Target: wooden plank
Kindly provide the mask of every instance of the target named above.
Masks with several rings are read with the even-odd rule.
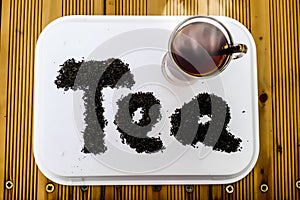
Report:
[[[145,14],[152,15],[162,15],[166,14],[165,11],[165,6],[166,6],[164,1],[159,1],[155,2],[155,1],[137,0],[121,0],[119,1],[110,0],[106,1],[106,6],[105,13],[112,15],[116,14],[117,15],[147,15]]]
[[[296,30],[299,25],[299,14],[294,12],[300,8],[295,1],[287,2],[274,1],[271,6],[272,12],[276,11],[278,13],[276,17],[272,17],[271,25],[272,45],[272,76],[275,87],[274,96],[274,113],[273,118],[276,123],[274,125],[274,141],[276,141],[277,147],[277,151],[274,150],[275,164],[275,193],[278,198],[294,198],[299,197],[299,191],[294,186],[297,179],[299,179],[299,141],[297,141],[297,136],[299,139],[299,127],[296,128],[299,123],[299,110],[299,74],[299,53],[299,35]],[[285,183],[282,187],[278,187],[281,182]]]
[[[1,176],[2,180],[12,180],[14,187],[10,190],[5,190],[2,194],[3,199],[14,198],[24,199],[26,194],[31,198],[35,198],[35,189],[30,189],[30,186],[35,184],[35,165],[32,165],[33,161],[33,157],[30,145],[31,143],[31,115],[28,116],[32,107],[28,105],[32,98],[32,93],[29,92],[32,87],[33,79],[28,76],[32,69],[28,63],[33,62],[32,49],[32,37],[30,25],[34,18],[28,14],[32,11],[30,3],[24,1],[10,4],[8,1],[3,3],[3,9],[7,15],[2,18],[3,29],[1,29],[1,35],[5,37],[6,41],[1,44],[1,59],[9,69],[8,72],[1,68],[1,74],[6,82],[6,91],[1,94],[7,99],[6,112],[9,118],[3,127],[1,134],[5,136],[3,147],[6,147],[5,162],[0,162],[4,165],[5,172],[1,171]],[[7,57],[2,59],[3,54]],[[5,123],[2,119],[0,123]],[[1,113],[3,108],[1,104]]]
[[[114,0],[107,0],[105,6],[106,4],[105,11],[103,10],[103,14],[105,12],[105,14],[110,15],[114,15],[116,14],[116,10],[117,8],[115,7],[119,5],[115,3],[117,2]],[[99,6],[100,8],[102,7],[100,6]]]
[[[219,0],[208,0],[208,15],[220,15],[220,5],[221,7],[220,2]]]
[[[209,193],[208,193],[212,198],[213,199],[222,199],[223,197],[223,192],[221,191],[224,191],[224,186],[220,185],[213,185],[215,186],[210,186],[209,191]]]
[[[19,172],[19,176],[20,176],[18,181],[20,189],[19,190],[19,198],[25,198],[25,192],[26,182],[24,185],[23,177],[27,177],[27,172],[25,167],[27,162],[25,157],[26,153],[25,150],[27,145],[23,145],[28,143],[28,136],[30,135],[25,128],[27,120],[27,111],[28,107],[26,106],[26,102],[28,95],[26,88],[27,84],[26,85],[27,79],[26,72],[28,68],[26,64],[28,60],[27,53],[27,40],[28,32],[26,25],[28,22],[27,14],[28,10],[26,2],[23,1],[21,4],[21,11],[20,15],[21,15],[20,31],[21,37],[20,35],[21,41],[20,39],[21,44],[19,48],[20,50],[21,58],[19,62],[19,70],[20,84],[18,90],[19,95],[20,99],[18,103],[18,110],[20,113],[18,119],[19,123],[18,132],[20,133],[19,150],[20,151],[18,155],[20,163],[19,165],[21,170]]]
[[[208,12],[208,0],[197,0],[196,8],[195,9],[195,13],[193,14],[200,15],[206,15],[210,14]]]
[[[38,36],[42,29],[42,17],[41,19],[42,13],[42,6],[40,2],[38,1],[33,1],[32,6],[31,13],[33,14],[29,15],[34,18],[33,20],[34,22],[31,27],[32,31],[31,35],[32,35],[31,39],[30,47],[31,45],[30,65],[31,67],[29,73],[32,78],[33,79],[34,74],[34,65],[35,45],[38,38]],[[33,174],[33,180],[39,183],[38,187],[34,187],[34,194],[33,199],[40,199],[42,198],[38,198],[38,189],[40,188],[40,184],[42,184],[45,179],[44,177],[41,181],[41,179],[38,179],[38,170],[36,165],[34,161],[33,160],[30,164],[31,168],[30,173]],[[30,119],[29,127],[32,132],[33,128],[33,107],[31,107],[28,114],[30,117],[29,121]],[[29,99],[29,105],[33,105],[33,98]],[[33,150],[31,142],[30,149],[30,154],[32,155]],[[31,94],[33,94],[33,87],[30,87],[29,92]],[[33,80],[32,80],[31,84],[33,84]],[[35,185],[37,184],[32,184]]]
[[[16,67],[16,62],[18,62],[20,56],[19,53],[15,53],[18,49],[19,39],[17,30],[19,23],[20,14],[18,13],[20,5],[18,1],[14,6],[14,14],[15,16],[14,25],[13,29],[12,34],[14,38],[13,43],[12,41],[11,51],[14,52],[15,54],[14,58],[11,58],[10,62],[12,68],[11,73],[13,75],[11,78],[11,88],[12,90],[10,95],[11,97],[11,105],[10,110],[12,114],[10,124],[9,123],[10,129],[10,149],[9,154],[10,166],[8,169],[8,173],[10,177],[12,177],[14,184],[14,189],[11,195],[12,198],[17,198],[18,188],[16,173],[16,168],[18,160],[18,158],[16,158],[17,154],[16,150],[17,146],[16,143],[18,142],[17,140],[17,136],[18,134],[16,130],[17,119],[18,115],[16,113],[16,99],[18,98],[16,90],[17,90],[16,86],[18,83],[18,75]]]
[[[165,9],[164,13],[167,15],[208,15],[208,0],[197,0],[195,1],[185,0],[183,1],[167,1],[166,6],[165,4]]]
[[[115,199],[115,187],[113,186],[101,186],[102,190],[102,195],[104,198],[102,199]]]
[[[2,78],[0,80],[0,139],[1,143],[0,148],[0,180],[3,182],[9,181],[11,177],[6,177],[6,171],[8,164],[9,160],[7,159],[8,155],[7,149],[9,145],[8,137],[6,133],[7,129],[7,123],[9,118],[8,114],[8,107],[9,103],[8,94],[9,89],[8,86],[8,79],[9,67],[0,67],[0,73]],[[6,2],[2,2],[1,9],[1,15],[0,49],[0,59],[4,66],[9,66],[9,57],[10,53],[9,49],[10,45],[9,46],[9,41],[11,30],[10,26],[12,23],[10,16],[11,10],[11,0]],[[7,198],[7,193],[5,190],[5,186],[0,186],[0,199],[4,199]]]
[[[147,15],[166,15],[165,7],[166,5],[166,0],[150,0],[152,1],[147,1]]]
[[[88,1],[84,1],[85,3],[91,1],[92,3],[93,13],[89,13],[87,14],[101,15],[106,14],[104,9],[105,7],[104,8],[105,3],[106,5],[108,4],[104,2],[106,1],[104,0],[90,0]],[[107,14],[109,14],[108,12]]]
[[[270,40],[270,27],[265,25],[269,23],[270,16],[269,11],[269,3],[270,2],[266,1],[250,0],[251,12],[251,24],[250,26],[251,32],[255,40],[257,48],[258,62],[258,90],[260,97],[257,97],[261,100],[259,104],[260,124],[260,140],[262,143],[260,150],[260,156],[256,165],[254,169],[254,188],[251,189],[257,191],[253,193],[255,194],[254,199],[274,199],[274,194],[272,184],[274,180],[272,173],[274,169],[272,164],[274,160],[272,156],[273,146],[272,123],[272,87],[271,83]],[[263,183],[270,185],[269,192],[265,193],[259,192],[258,188]]]
[[[61,1],[57,0],[49,1],[46,0],[41,2],[43,2],[43,4],[39,6],[42,6],[42,16],[40,16],[42,20],[42,24],[43,28],[52,21],[56,19],[57,18],[61,17],[63,12],[62,11],[62,5],[63,5]],[[68,12],[68,14],[73,14],[70,12]],[[72,12],[72,9],[71,10]]]

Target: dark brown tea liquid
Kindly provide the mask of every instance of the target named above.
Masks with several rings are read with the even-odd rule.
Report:
[[[171,53],[173,58],[177,64],[182,70],[191,75],[196,76],[202,76],[210,74],[218,70],[223,66],[227,59],[228,55],[225,54],[221,55],[218,52],[223,49],[228,47],[228,43],[226,38],[222,32],[218,28],[211,24],[203,22],[195,22],[185,26],[177,32],[171,44]]]

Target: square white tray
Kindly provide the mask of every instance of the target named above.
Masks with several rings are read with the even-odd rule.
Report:
[[[230,30],[234,42],[247,44],[248,52],[243,58],[231,61],[228,67],[219,76],[203,80],[193,86],[185,88],[175,88],[163,80],[160,67],[162,59],[167,51],[168,40],[171,33],[177,24],[187,17],[179,16],[70,16],[58,19],[47,26],[40,35],[36,48],[34,114],[34,152],[37,165],[44,175],[57,183],[70,185],[151,184],[218,184],[234,182],[241,179],[251,171],[257,161],[259,149],[258,114],[257,89],[256,52],[254,41],[251,35],[243,25],[233,19],[215,16]],[[74,109],[84,112],[83,103],[78,103],[82,94],[70,90],[65,92],[57,89],[54,83],[60,67],[67,59],[72,58],[79,60],[105,60],[112,57],[120,58],[129,65],[135,76],[136,82],[131,91],[154,91],[156,97],[160,99],[162,103],[170,99],[167,95],[174,95],[180,100],[173,102],[163,116],[162,132],[161,136],[166,145],[165,151],[152,154],[138,153],[121,143],[119,136],[112,121],[116,110],[116,101],[126,90],[109,89],[105,90],[106,98],[111,101],[105,105],[109,125],[105,130],[106,134],[105,140],[108,149],[104,154],[95,155],[81,152],[84,145],[82,131],[84,125],[82,116],[74,115]],[[168,115],[174,111],[172,106],[179,107],[178,101],[182,103],[189,100],[195,95],[195,91],[213,93],[224,99],[230,107],[231,115],[229,126],[231,133],[242,139],[242,150],[232,153],[214,151],[200,144],[198,148],[180,145],[170,133],[168,124],[170,120]]]

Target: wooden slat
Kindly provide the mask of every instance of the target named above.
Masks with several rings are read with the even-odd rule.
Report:
[[[220,15],[220,4],[219,0],[208,0],[208,13],[206,14],[211,15]]]
[[[154,0],[150,1],[147,1],[147,15],[165,15],[165,10],[166,0]]]
[[[279,13],[271,20],[272,36],[272,80],[275,86],[273,98],[275,103],[273,110],[274,110],[273,121],[274,119],[274,141],[277,147],[274,151],[275,160],[274,165],[278,173],[275,176],[275,186],[276,196],[281,199],[288,198],[294,198],[299,197],[299,188],[298,190],[294,187],[297,177],[299,180],[299,121],[299,76],[299,34],[298,30],[299,24],[299,7],[298,2],[294,1],[285,2],[277,1],[272,1],[271,8],[273,11]],[[285,183],[280,187],[278,183]]]
[[[7,21],[12,22],[7,26],[1,26],[1,37],[5,37],[7,41],[2,40],[1,45],[1,60],[6,67],[1,68],[1,75],[3,78],[1,81],[1,88],[7,91],[1,91],[1,96],[7,100],[1,99],[1,116],[5,116],[7,120],[1,119],[1,127],[7,128],[4,131],[2,128],[1,136],[5,136],[2,146],[6,149],[0,152],[5,152],[5,161],[1,162],[3,165],[1,166],[5,173],[3,180],[11,180],[14,184],[13,190],[7,191],[1,190],[1,197],[4,199],[10,198],[23,199],[27,197],[32,198],[36,198],[36,188],[30,187],[36,184],[36,168],[33,157],[31,145],[31,139],[32,133],[31,129],[32,119],[32,84],[33,84],[31,63],[33,63],[33,52],[34,46],[32,42],[33,38],[38,34],[34,33],[32,24],[34,17],[29,15],[30,10],[34,7],[34,4],[22,1],[23,2],[14,2],[3,4],[3,13],[2,24],[6,25]],[[6,107],[3,106],[5,101]]]
[[[11,5],[9,1],[8,3],[1,5],[1,18],[0,41],[0,59],[4,67],[0,67],[0,73],[2,78],[0,80],[0,137],[0,141],[2,141],[0,147],[0,173],[1,181],[4,182],[8,181],[10,177],[8,177],[4,174],[7,168],[8,162],[10,161],[6,159],[8,154],[7,150],[9,143],[8,137],[6,133],[8,117],[7,109],[8,101],[7,94],[9,90],[8,85],[8,69],[9,47],[9,43],[7,40],[10,36],[10,25],[3,23],[10,20],[10,14],[11,10],[10,9]],[[5,187],[4,185],[0,187],[0,198],[3,199],[8,195],[5,191]]]
[[[258,64],[258,88],[259,96],[263,95],[262,97],[266,96],[269,98],[267,100],[259,103],[260,125],[260,142],[261,140],[260,156],[257,164],[254,169],[253,173],[254,177],[252,191],[254,190],[254,199],[274,199],[274,191],[272,185],[274,178],[270,172],[274,172],[274,168],[272,164],[274,159],[272,155],[273,149],[272,126],[272,102],[271,98],[272,94],[270,59],[270,27],[265,25],[269,23],[270,18],[270,14],[269,7],[269,2],[265,1],[259,3],[258,1],[250,1],[251,13],[251,20],[250,29],[253,36],[255,40],[257,46]],[[259,191],[260,185],[264,183],[269,185],[269,190],[266,194]]]
[[[116,12],[116,8],[118,5],[116,1],[114,0],[107,0],[106,3],[106,9],[105,13],[106,12],[105,14],[110,15],[114,15]]]

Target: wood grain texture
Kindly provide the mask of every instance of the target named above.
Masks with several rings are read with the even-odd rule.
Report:
[[[274,179],[275,195],[283,199],[288,199],[291,197],[299,197],[299,189],[297,190],[294,186],[295,181],[299,178],[299,152],[300,148],[299,131],[300,124],[299,117],[299,96],[299,82],[300,84],[299,75],[299,18],[299,1],[274,1],[271,2],[271,8],[273,11],[273,17],[271,17],[271,53],[273,93],[272,99],[274,103],[273,106],[274,149],[273,153],[275,170]]]
[[[1,180],[0,199],[123,199],[267,199],[300,199],[300,190],[296,188],[295,182],[300,179],[299,159],[300,155],[300,74],[299,65],[300,31],[299,0],[284,1],[278,0],[131,0],[22,0],[15,1],[2,0],[1,4],[0,43],[1,76],[0,83],[0,175]],[[261,143],[259,160],[250,174],[240,181],[232,184],[234,193],[226,193],[226,185],[209,185],[193,186],[191,193],[186,191],[187,187],[182,185],[172,186],[162,186],[160,191],[155,191],[152,186],[95,186],[91,187],[64,186],[53,183],[55,188],[53,193],[46,193],[46,185],[52,182],[43,176],[35,165],[32,146],[33,130],[33,94],[34,56],[35,44],[40,33],[45,26],[58,17],[77,14],[92,15],[106,14],[111,15],[222,15],[231,17],[241,22],[251,31],[257,45],[258,67],[258,76],[260,131],[260,139]],[[267,184],[269,189],[265,193],[260,190],[261,184]],[[10,179],[13,183],[12,189],[6,189],[5,184]]]

